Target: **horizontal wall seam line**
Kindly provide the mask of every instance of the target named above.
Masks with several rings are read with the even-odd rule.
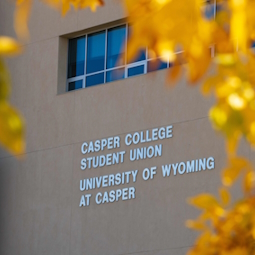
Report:
[[[81,141],[68,144],[60,145],[55,147],[51,147],[37,150],[27,152],[24,154],[20,154],[14,155],[17,156],[21,156],[37,152],[49,150],[55,149],[68,146],[77,144],[82,143],[87,141],[89,140],[83,140],[85,141]],[[175,122],[173,122],[169,124],[163,124],[159,126],[157,126],[146,128],[147,131],[147,129],[152,129],[160,127],[169,125],[173,125],[185,123],[189,122],[196,121],[208,118],[210,116],[204,116],[206,117],[201,117],[196,119],[183,121]],[[139,130],[135,130],[122,133],[118,134],[116,134],[113,136],[120,136],[126,134],[135,132],[139,132],[145,130],[145,129],[141,129]],[[99,138],[90,139],[89,141],[92,141],[96,139],[99,140],[105,138],[111,137],[112,135],[108,135],[110,136],[106,136]],[[14,156],[10,155],[8,156],[0,157],[0,160],[3,159],[14,157]]]

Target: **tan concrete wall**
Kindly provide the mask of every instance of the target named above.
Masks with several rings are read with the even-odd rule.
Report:
[[[1,150],[0,160],[0,255],[43,255],[74,255],[87,254],[91,255],[158,254],[183,255],[194,242],[196,233],[185,228],[184,223],[186,219],[197,217],[198,212],[186,203],[186,198],[202,192],[216,192],[220,182],[219,175],[225,161],[224,144],[220,136],[212,130],[207,114],[213,99],[204,99],[199,93],[199,89],[188,86],[183,77],[172,90],[165,85],[166,70],[58,95],[59,64],[59,36],[87,29],[123,18],[124,14],[116,0],[108,0],[105,7],[92,15],[89,10],[69,13],[65,19],[61,19],[59,14],[36,1],[30,23],[31,38],[24,54],[8,62],[13,80],[12,102],[21,110],[25,117],[27,128],[27,153],[24,161],[20,161]],[[80,161],[83,157],[80,149],[83,142],[118,135],[122,138],[121,150],[129,150],[123,140],[126,134],[173,124],[173,138],[162,141],[163,147],[163,157],[130,162],[127,157],[123,164],[95,169],[80,170]],[[123,185],[125,187],[134,186],[136,190],[136,199],[98,205],[94,201],[96,193],[118,188],[123,186],[94,189],[92,195],[90,207],[79,208],[80,196],[85,193],[79,190],[80,179],[126,171],[139,169],[137,182]],[[163,178],[160,165],[180,162],[210,156],[215,157],[215,169]],[[13,35],[12,22],[13,5],[0,1],[0,34]],[[153,180],[143,181],[142,176],[142,169],[156,165],[159,171]],[[249,146],[242,142],[240,153],[250,158],[252,157]],[[160,144],[158,140],[147,145]]]

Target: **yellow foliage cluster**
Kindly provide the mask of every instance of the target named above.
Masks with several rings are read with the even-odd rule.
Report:
[[[21,116],[15,108],[10,105],[8,101],[10,93],[10,88],[11,84],[8,70],[4,63],[3,58],[15,55],[20,53],[22,49],[21,45],[12,38],[4,36],[0,36],[0,142],[10,153],[17,155],[25,153],[25,145],[24,122]],[[32,0],[16,0],[16,8],[14,18],[14,26],[17,34],[20,39],[26,39],[29,37],[28,22],[32,6]],[[76,9],[80,9],[90,7],[92,11],[95,11],[96,7],[104,4],[102,0],[42,0],[47,4],[62,11],[62,15],[65,15],[72,5]]]
[[[255,84],[255,77],[253,71],[255,67],[255,59],[253,55],[243,56],[244,60],[241,60],[240,52],[229,56],[227,60],[221,59],[221,56],[215,58],[219,61],[217,75],[209,77],[203,85],[202,90],[205,95],[213,91],[217,101],[210,111],[210,117],[215,127],[222,132],[223,132],[228,142],[228,150],[230,153],[234,153],[239,139],[242,135],[253,145],[255,145],[255,90],[254,92]]]
[[[202,210],[201,215],[195,220],[190,220],[185,224],[190,228],[192,228],[203,232],[198,238],[193,248],[188,253],[188,255],[202,254],[207,255],[234,255],[243,255],[254,254],[255,250],[255,197],[253,193],[255,185],[255,175],[249,162],[244,158],[231,158],[226,169],[223,170],[222,177],[224,186],[219,190],[219,199],[210,194],[202,194],[189,200],[190,203],[197,208]],[[230,193],[228,189],[236,180],[241,173],[243,173],[244,198],[230,206]]]
[[[213,1],[190,0],[139,0],[135,1],[129,0],[124,0],[129,22],[133,24],[133,31],[130,41],[129,59],[135,56],[137,49],[147,47],[151,55],[159,57],[163,60],[170,60],[174,66],[169,69],[169,78],[176,78],[180,73],[181,65],[187,69],[188,79],[193,84],[205,74],[211,63],[215,74],[208,77],[202,86],[203,95],[214,94],[217,103],[210,109],[209,115],[214,127],[224,135],[227,142],[228,162],[227,168],[223,170],[222,177],[223,188],[219,190],[220,200],[210,194],[202,194],[190,200],[191,204],[203,211],[197,220],[186,222],[189,227],[202,231],[202,233],[189,253],[191,255],[200,254],[223,255],[255,254],[255,198],[254,189],[255,174],[250,163],[246,159],[235,156],[238,143],[241,137],[245,137],[248,142],[255,146],[255,50],[251,47],[255,40],[255,0],[221,0]],[[232,185],[239,175],[243,176],[243,184],[244,198],[230,206],[230,195],[228,188]]]
[[[209,115],[214,127],[224,135],[227,141],[228,165],[222,172],[222,180],[223,186],[219,191],[220,200],[210,194],[202,194],[194,198],[190,199],[190,203],[203,211],[197,220],[186,222],[189,227],[203,231],[190,251],[190,255],[201,254],[217,254],[222,255],[255,254],[255,196],[254,192],[255,184],[255,174],[250,163],[245,159],[234,156],[239,140],[243,135],[251,145],[255,145],[255,50],[251,47],[255,40],[255,0],[249,0],[126,0],[122,0],[129,21],[132,25],[132,33],[129,43],[128,59],[133,58],[140,49],[147,48],[151,57],[159,57],[164,61],[169,61],[173,63],[173,67],[169,69],[169,77],[174,80],[179,76],[182,67],[186,68],[189,81],[193,84],[205,74],[212,63],[215,73],[204,82],[202,89],[203,95],[214,94],[216,101],[215,105],[211,108]],[[20,46],[10,38],[0,37],[0,142],[13,152],[24,152],[24,134],[22,121],[15,110],[7,102],[9,94],[9,75],[1,57],[20,52]],[[14,25],[19,38],[27,38],[29,33],[27,24],[33,0],[17,0]],[[94,11],[99,6],[103,5],[103,0],[42,0],[47,4],[61,11],[64,16],[72,5],[76,10],[89,7]],[[244,198],[230,206],[230,195],[229,188],[240,175],[243,179]]]
[[[209,113],[214,126],[224,134],[228,142],[228,151],[234,153],[239,139],[242,135],[255,146],[255,79],[253,74],[255,69],[255,54],[251,47],[252,43],[255,39],[255,2],[251,0],[218,0],[216,6],[216,1],[209,1],[205,2],[200,0],[136,0],[124,0],[129,22],[133,24],[133,32],[130,41],[129,59],[133,57],[139,48],[148,47],[151,56],[159,56],[163,60],[171,60],[175,66],[169,70],[171,79],[177,77],[181,70],[180,61],[187,68],[189,81],[195,82],[204,75],[212,61],[216,70],[214,75],[205,82],[202,88],[204,94],[214,93],[217,101]],[[175,54],[181,50],[182,54]]]
[[[14,108],[8,103],[8,99],[10,94],[10,79],[8,71],[6,67],[2,58],[8,56],[20,53],[21,51],[21,46],[14,40],[8,37],[0,36],[0,143],[4,146],[11,152],[17,154],[24,153],[25,149],[24,130],[24,124],[22,119],[20,115],[15,108]]]
[[[131,58],[135,55],[138,49],[148,47],[151,57],[159,56],[165,61],[169,60],[173,62],[177,59],[175,52],[183,50],[182,59],[177,61],[187,61],[189,68],[189,77],[191,81],[197,81],[206,71],[211,59],[209,47],[210,47],[212,31],[212,23],[210,20],[206,20],[201,13],[203,5],[199,0],[185,0],[181,1],[177,0],[139,0],[135,1],[131,0],[124,0],[125,5],[123,6],[126,8],[129,21],[133,25],[132,35],[130,39],[128,57]]]

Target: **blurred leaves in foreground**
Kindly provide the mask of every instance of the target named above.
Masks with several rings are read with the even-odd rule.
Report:
[[[10,105],[8,101],[10,94],[10,80],[9,73],[3,61],[2,57],[11,56],[17,54],[21,52],[22,48],[16,41],[11,38],[3,36],[0,36],[0,143],[9,151],[14,154],[20,154],[25,152],[24,124],[22,118],[16,109]]]
[[[227,166],[222,173],[222,187],[219,191],[220,200],[211,194],[201,194],[189,200],[190,203],[202,211],[197,220],[187,222],[188,227],[202,231],[193,248],[190,249],[189,254],[214,255],[255,255],[255,173],[250,162],[246,159],[236,156],[239,141],[242,137],[255,147],[255,0],[219,0],[215,1],[187,0],[123,0],[129,21],[133,28],[130,40],[130,49],[128,58],[133,58],[139,48],[148,48],[151,57],[159,57],[164,61],[168,60],[173,63],[173,67],[169,69],[168,79],[177,79],[181,73],[181,69],[186,69],[188,79],[192,85],[201,78],[211,66],[210,73],[201,87],[203,95],[213,94],[216,99],[215,105],[210,109],[209,117],[214,127],[223,134],[226,141],[227,161]],[[243,181],[243,198],[230,204],[231,197],[229,189],[239,176]]]
[[[244,158],[237,157],[229,159],[228,166],[223,170],[222,174],[223,186],[219,190],[219,199],[210,194],[202,194],[189,200],[189,203],[202,211],[199,217],[195,220],[190,220],[186,222],[187,227],[203,232],[196,241],[194,246],[188,253],[188,255],[202,254],[207,255],[249,255],[255,253],[255,198],[254,194],[255,182],[255,175],[249,162]],[[242,178],[244,194],[242,199],[235,203],[231,204],[231,195],[229,189],[237,179],[238,177]]]
[[[11,85],[9,73],[3,59],[5,57],[13,56],[21,53],[22,49],[21,45],[12,38],[4,36],[0,36],[0,143],[10,152],[15,155],[25,153],[25,145],[24,122],[21,116],[16,109],[9,104],[8,100],[9,98]],[[32,0],[16,0],[16,8],[14,16],[14,27],[19,39],[26,40],[29,38],[28,22],[33,2]],[[82,9],[88,7],[90,7],[92,11],[95,11],[97,7],[104,4],[102,0],[41,0],[45,3],[57,9],[61,10],[63,16],[66,14],[72,5],[76,9]]]
[[[216,103],[210,111],[209,115],[214,127],[224,135],[227,141],[227,151],[231,154],[235,153],[240,138],[244,136],[251,144],[255,145],[255,52],[252,47],[255,40],[255,0],[219,0],[215,1],[189,0],[123,0],[129,21],[133,29],[129,44],[128,58],[133,58],[139,49],[147,47],[151,57],[159,57],[163,60],[173,62],[173,67],[169,69],[169,79],[177,79],[182,69],[186,67],[188,79],[194,85],[206,72],[213,62],[215,72],[203,83],[202,90],[204,96],[213,93],[216,98]]]
[[[174,65],[169,70],[168,79],[175,80],[181,75],[181,69],[186,68],[189,82],[194,85],[205,74],[212,63],[215,71],[202,85],[202,93],[206,95],[213,94],[217,101],[208,114],[214,127],[224,135],[227,143],[226,147],[228,154],[227,166],[222,173],[222,186],[219,190],[219,199],[210,194],[201,194],[189,200],[190,203],[202,211],[197,220],[187,222],[187,226],[203,232],[202,233],[188,254],[219,255],[255,254],[255,173],[249,161],[236,155],[239,139],[243,137],[254,146],[255,142],[255,49],[255,0],[211,0],[207,1],[199,0],[122,0],[128,18],[128,22],[132,24],[132,33],[129,43],[128,59],[133,58],[142,49],[147,47],[151,58],[159,57],[164,61],[170,61]],[[9,75],[1,59],[0,62],[0,123],[1,127],[0,134],[1,141],[11,152],[20,152],[24,150],[23,125],[15,110],[11,108],[6,100],[9,94]],[[23,39],[28,37],[28,20],[33,0],[17,0],[14,25],[18,36]],[[93,10],[104,4],[102,0],[42,0],[47,4],[61,11],[64,16],[72,5],[76,10],[89,7]],[[238,177],[242,178],[243,186],[243,198],[239,201],[231,204],[231,195],[229,190]],[[6,40],[0,39],[0,57],[19,52],[19,46],[13,41],[6,44]]]

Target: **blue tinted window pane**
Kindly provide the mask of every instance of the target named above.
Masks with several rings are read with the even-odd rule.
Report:
[[[87,73],[90,73],[102,70],[104,70],[105,58],[105,31],[104,31],[97,33],[89,35],[88,34],[87,57],[87,65],[86,67]]]
[[[69,82],[68,87],[68,91],[70,91],[82,88],[83,82],[83,80],[77,80],[79,81]]]
[[[68,61],[68,78],[74,77],[76,76],[83,75],[84,73],[85,52],[85,37],[79,37],[81,38],[77,38],[69,40],[69,44]]]
[[[120,68],[118,69],[112,70],[107,72],[106,75],[106,82],[109,82],[121,79],[125,78],[124,77],[125,70],[124,68]]]
[[[137,75],[145,73],[144,72],[144,65],[139,66],[133,67],[128,69],[128,77]]]
[[[91,75],[86,77],[86,87],[88,87],[104,83],[104,71],[103,73],[95,74],[96,75]]]
[[[117,66],[126,64],[125,63],[125,46],[126,30],[126,26],[121,26],[116,28],[110,29],[108,30],[107,39],[107,68],[111,68]]]
[[[144,50],[139,50],[136,56],[130,61],[128,62],[130,63],[134,63],[140,61],[145,60],[146,56],[146,51]]]
[[[148,61],[147,68],[147,72],[150,72],[158,70],[167,68],[167,63],[163,62],[159,60],[155,60],[151,61]]]
[[[146,50],[144,49],[140,49],[142,50],[138,50],[137,55],[130,61],[127,62],[129,63],[133,63],[147,59],[146,58]],[[128,26],[128,39],[131,36],[132,32],[132,26]],[[127,50],[128,52],[129,45],[127,45]]]

